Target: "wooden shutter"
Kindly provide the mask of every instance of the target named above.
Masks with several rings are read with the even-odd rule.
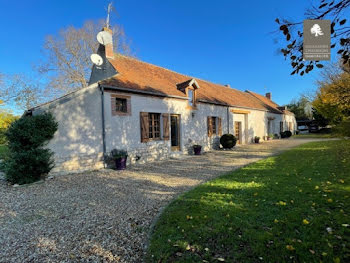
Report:
[[[117,114],[116,111],[116,98],[113,96],[111,96],[111,108],[112,116],[116,115]]]
[[[219,117],[217,118],[218,122],[218,135],[221,136],[222,134],[222,119]]]
[[[169,114],[162,114],[163,122],[163,140],[169,140]]]
[[[141,134],[141,142],[147,142],[149,138],[149,114],[144,112],[140,112],[140,116]]]
[[[209,115],[207,118],[208,130],[208,135],[209,137],[212,136],[212,129],[213,131],[212,126],[212,119]]]

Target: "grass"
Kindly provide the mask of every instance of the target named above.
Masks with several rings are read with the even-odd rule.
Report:
[[[307,134],[303,134],[293,135],[293,138],[334,138],[339,137],[338,135],[331,133],[309,133]]]
[[[155,226],[150,242],[146,262],[317,262],[350,262],[350,199],[350,141],[341,140],[308,143],[283,153],[247,166],[199,186],[181,196],[172,202],[163,212]]]
[[[0,143],[0,159],[4,159],[5,157],[8,153],[8,149],[7,145],[1,145]]]

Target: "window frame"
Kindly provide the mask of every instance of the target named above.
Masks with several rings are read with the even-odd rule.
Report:
[[[217,133],[217,118],[219,117],[211,116],[211,120],[212,124],[211,126],[212,128],[211,135],[215,135],[216,137]]]
[[[215,116],[208,116],[207,118],[208,124],[207,122],[208,130],[208,137],[217,136],[218,136],[220,132],[219,129],[218,124],[219,126],[219,117]]]
[[[148,131],[148,136],[149,140],[161,140],[161,114],[159,113],[155,113],[151,112],[149,113],[148,114],[148,120],[149,124]],[[158,133],[158,136],[155,135]]]
[[[127,113],[128,111],[127,103],[127,99],[125,98],[116,97],[115,100],[115,111],[119,113]],[[121,109],[118,109],[118,105],[117,102],[120,101],[121,103]]]
[[[194,89],[188,88],[187,94],[188,98],[188,103],[190,107],[195,107],[194,99],[195,97],[195,93]],[[190,94],[192,95],[190,99]]]
[[[112,116],[130,116],[131,114],[131,96],[128,96],[116,94],[111,93],[110,95],[111,97],[111,108]],[[125,107],[126,107],[126,111],[125,112],[123,111],[117,110],[117,101],[118,99],[127,101],[126,102]]]

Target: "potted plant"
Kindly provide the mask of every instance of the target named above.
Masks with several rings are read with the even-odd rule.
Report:
[[[196,155],[200,155],[201,154],[201,150],[202,146],[200,145],[193,145],[194,154]]]
[[[268,134],[267,139],[267,140],[271,140],[274,136],[273,134]]]
[[[255,143],[259,143],[260,137],[256,136],[255,135],[254,140]]]
[[[111,156],[115,162],[116,170],[122,170],[126,169],[126,163],[128,155],[126,150],[121,150],[113,149],[111,152]]]

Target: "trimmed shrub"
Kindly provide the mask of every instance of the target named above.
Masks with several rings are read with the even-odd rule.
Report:
[[[45,175],[54,167],[53,154],[51,150],[44,148],[53,137],[57,129],[58,125],[51,113],[45,113],[40,115],[22,117],[11,124],[6,133],[7,141],[8,139],[9,154],[4,163],[4,167],[6,179],[13,184],[22,184],[31,183],[41,179]]]
[[[282,139],[283,138],[288,138],[292,136],[292,132],[290,131],[285,131],[280,133]]]
[[[288,138],[292,136],[292,132],[290,131],[286,131],[284,132],[287,138]]]
[[[224,147],[222,148],[228,149],[232,148],[236,145],[237,139],[234,135],[230,134],[226,134],[222,135],[220,139],[220,144]]]

